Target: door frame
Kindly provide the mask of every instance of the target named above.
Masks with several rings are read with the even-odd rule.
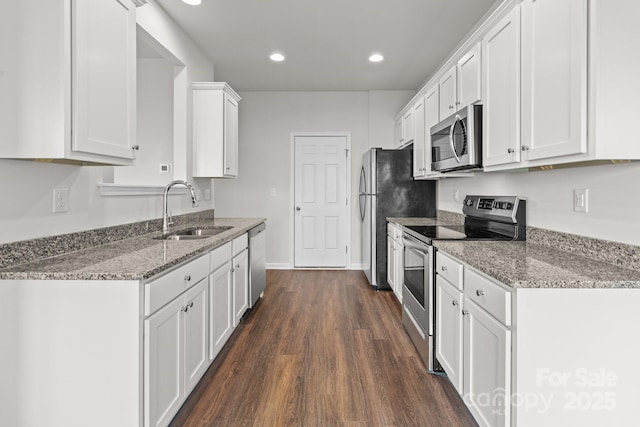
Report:
[[[346,182],[347,190],[346,192],[347,200],[345,208],[347,213],[346,220],[347,244],[345,270],[351,270],[352,224],[352,179],[351,175],[352,171],[351,158],[351,132],[347,131],[325,132],[308,132],[292,131],[290,134],[290,191],[289,195],[290,227],[290,262],[291,268],[295,269],[295,220],[294,216],[295,202],[295,137],[346,137],[346,148],[347,152],[346,167]]]

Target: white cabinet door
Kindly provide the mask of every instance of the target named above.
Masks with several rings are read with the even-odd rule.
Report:
[[[586,122],[587,102],[587,0],[524,0],[521,5],[522,21],[522,148],[525,160],[533,160],[587,152]]]
[[[410,108],[403,116],[402,120],[403,134],[403,138],[402,142],[403,144],[411,142],[414,138],[415,128],[415,118],[413,108]]]
[[[396,259],[394,241],[390,236],[387,236],[387,281],[391,289],[395,291],[396,287]]]
[[[462,317],[463,293],[448,283],[440,276],[436,274],[436,314],[437,318],[436,325],[436,358],[441,364],[458,393],[463,394],[463,370],[462,360],[463,332]]]
[[[207,279],[203,279],[186,292],[184,296],[184,303],[185,307],[184,322],[184,385],[185,395],[188,395],[198,382],[208,367],[209,366],[208,329],[208,284]]]
[[[234,327],[238,325],[241,319],[248,307],[248,281],[249,277],[248,260],[248,251],[244,250],[233,258],[233,287]]]
[[[238,171],[238,102],[233,98],[229,94],[225,93],[224,122],[224,175],[228,177],[237,177]]]
[[[404,137],[403,139],[402,117],[395,122],[394,127],[394,139],[395,145],[396,147],[402,145]]]
[[[434,84],[431,88],[427,89],[425,93],[425,147],[424,151],[425,165],[425,176],[439,176],[441,173],[432,171],[431,166],[432,161],[431,142],[431,134],[430,129],[439,122],[440,117],[439,112],[440,107],[439,102],[439,86]]]
[[[484,125],[483,130],[483,167],[520,162],[520,7],[517,5],[483,37],[483,66],[485,102],[483,116]]]
[[[221,266],[209,276],[210,324],[209,323],[210,335],[210,346],[209,357],[211,361],[216,357],[233,332],[233,290],[232,265],[230,260]]]
[[[465,304],[464,327],[464,395],[468,405],[477,422],[484,427],[506,427],[510,425],[511,367],[511,332],[472,301],[467,300]]]
[[[402,243],[401,236],[399,239],[394,241],[393,244],[395,260],[394,262],[395,264],[395,286],[393,289],[396,296],[400,303],[402,303],[402,290],[404,278],[404,247]]]
[[[457,62],[457,89],[458,103],[456,109],[457,110],[480,101],[482,97],[481,84],[481,44],[478,43]]]
[[[81,152],[127,159],[132,159],[135,136],[135,126],[136,29],[135,6],[128,0],[73,0],[71,5],[72,17],[72,80],[73,84],[72,99],[72,125],[74,129],[72,137],[72,150]]]
[[[454,66],[445,74],[439,79],[439,115],[441,120],[453,114],[457,110],[456,75],[456,67]]]
[[[426,174],[425,159],[425,121],[424,98],[419,98],[416,102],[413,108],[414,126],[413,160],[413,178],[422,177]]]
[[[182,298],[177,298],[144,321],[145,339],[144,371],[145,427],[159,427],[168,425],[182,403],[184,394],[183,371],[183,324],[184,306]]]

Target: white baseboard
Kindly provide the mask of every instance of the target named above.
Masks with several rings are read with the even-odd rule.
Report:
[[[292,264],[286,263],[266,263],[265,267],[266,269],[279,270],[286,270],[295,269]],[[358,263],[354,263],[349,266],[348,270],[364,270],[364,264]],[[317,268],[320,269],[322,268]]]
[[[281,270],[286,270],[293,269],[292,265],[288,263],[266,263],[265,267],[266,269]]]

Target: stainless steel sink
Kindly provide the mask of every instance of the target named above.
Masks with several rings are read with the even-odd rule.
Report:
[[[156,240],[191,240],[204,239],[221,233],[234,227],[230,226],[214,226],[216,227],[202,228],[192,228],[175,232],[169,234],[165,234],[154,238]]]
[[[218,227],[205,228],[201,228],[191,229],[180,231],[175,233],[175,235],[182,236],[190,236],[194,237],[199,236],[208,237],[216,235],[221,233],[232,228],[231,226],[216,226]]]

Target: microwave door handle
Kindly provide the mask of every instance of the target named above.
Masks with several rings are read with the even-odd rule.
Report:
[[[461,161],[460,157],[457,154],[455,148],[453,136],[454,132],[454,129],[456,125],[459,121],[462,121],[462,119],[458,114],[457,116],[456,114],[454,123],[451,125],[449,133],[449,141],[450,145],[453,155],[459,164]]]

